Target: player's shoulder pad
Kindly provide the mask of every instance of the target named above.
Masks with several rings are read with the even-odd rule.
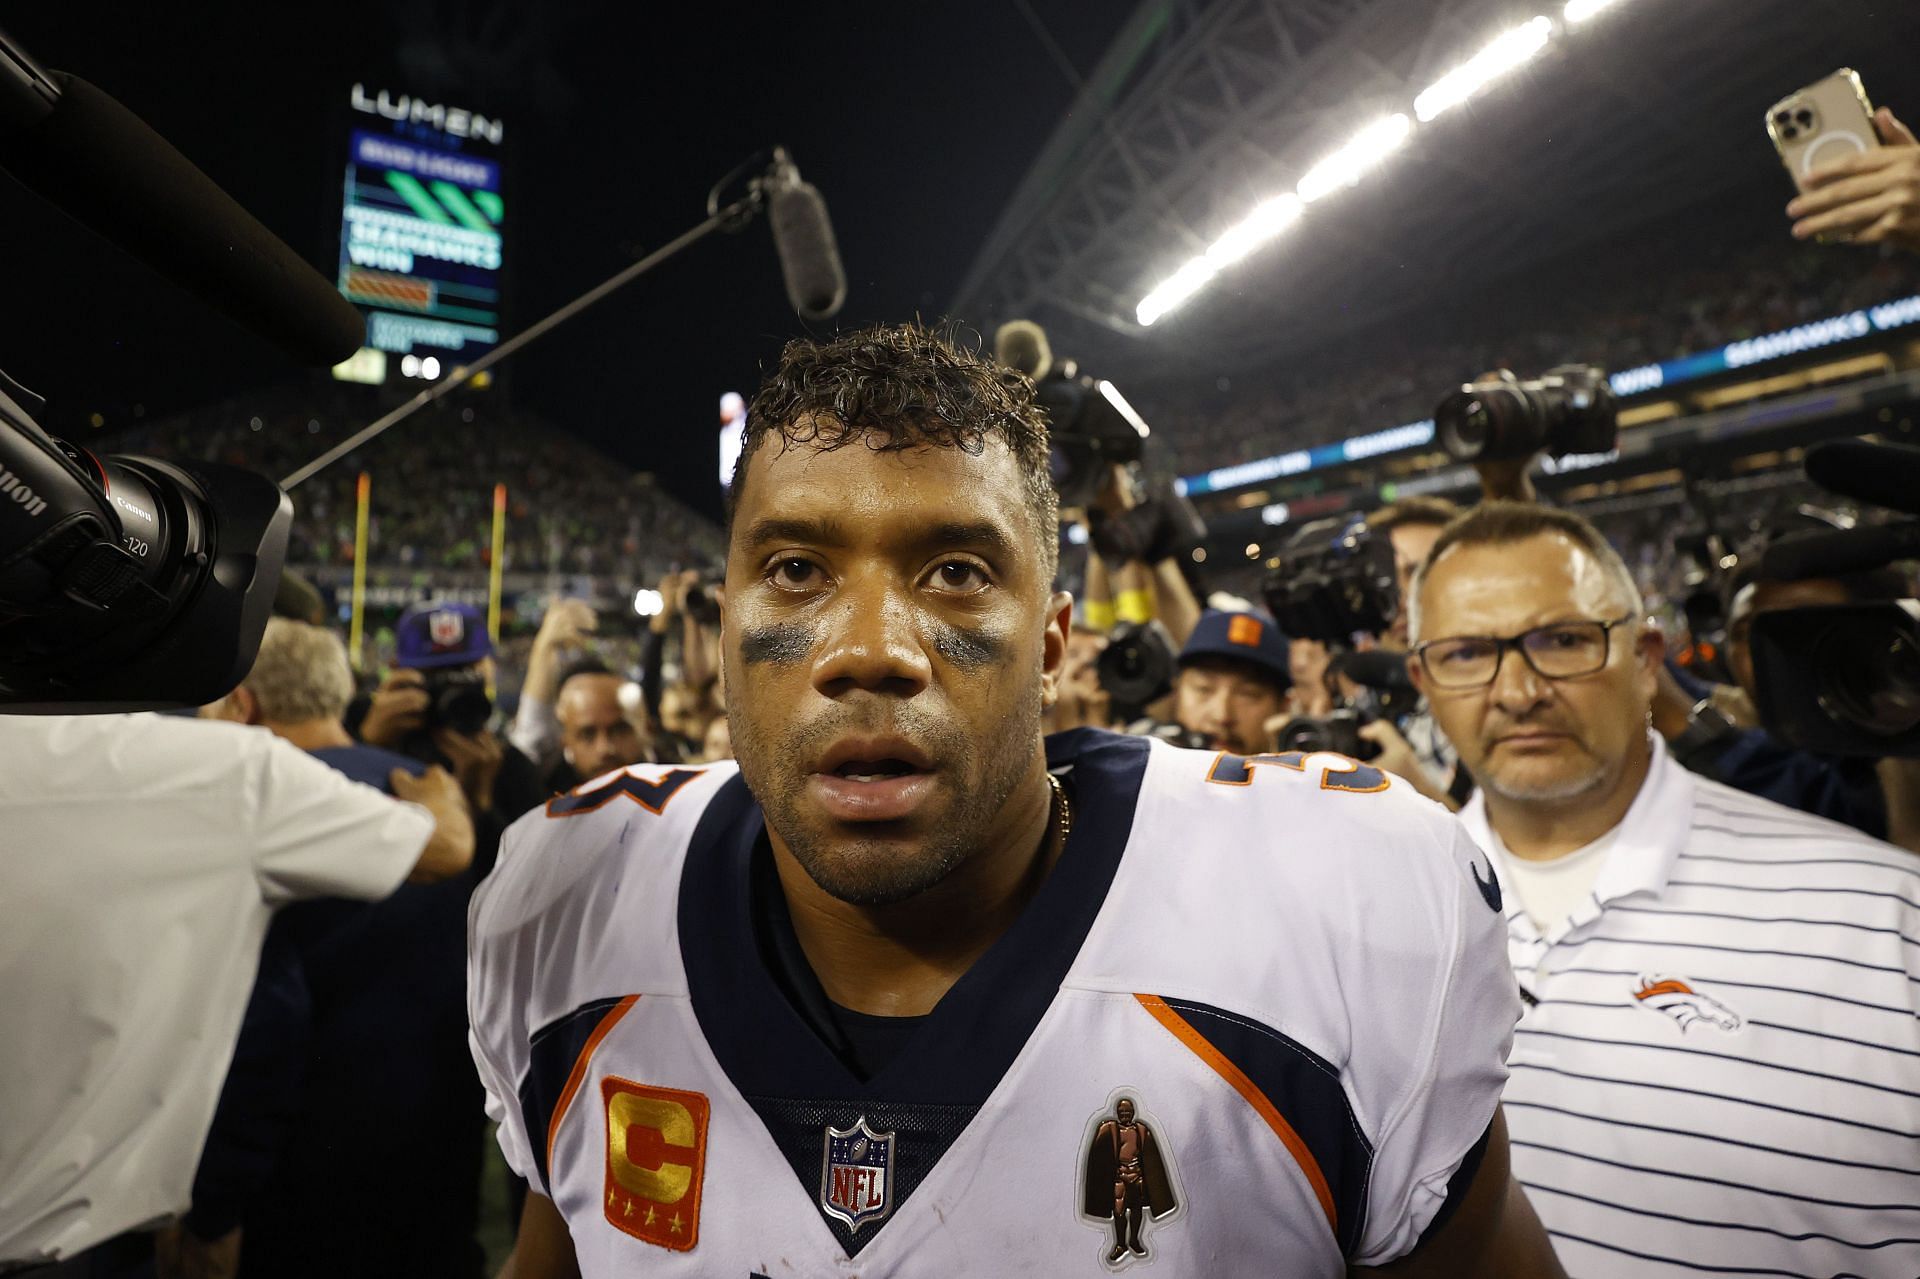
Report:
[[[1164,956],[1191,956],[1194,982],[1244,984],[1264,1003],[1273,990],[1293,987],[1301,962],[1316,970],[1331,961],[1343,983],[1390,951],[1444,968],[1460,941],[1462,923],[1498,926],[1501,915],[1491,871],[1453,814],[1389,775],[1333,753],[1244,756],[1184,750],[1156,741],[1142,783],[1134,825],[1114,893],[1116,914],[1145,921],[1155,939],[1130,953],[1155,955],[1154,970],[1188,968],[1185,959],[1169,965]]]
[[[489,936],[514,932],[532,922],[617,885],[630,903],[650,888],[654,898],[677,891],[680,869],[691,834],[715,792],[737,772],[737,765],[727,762],[701,766],[635,765],[600,776],[524,815],[504,832],[497,866],[476,892],[470,915],[470,936],[476,951]]]

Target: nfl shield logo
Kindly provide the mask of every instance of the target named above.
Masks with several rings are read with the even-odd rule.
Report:
[[[820,1204],[824,1212],[857,1232],[867,1222],[885,1219],[893,1205],[892,1169],[895,1133],[874,1133],[863,1115],[854,1126],[845,1130],[827,1127],[825,1135]]]
[[[464,642],[465,619],[460,613],[450,610],[434,612],[428,616],[429,641],[437,648],[446,649],[458,647]]]

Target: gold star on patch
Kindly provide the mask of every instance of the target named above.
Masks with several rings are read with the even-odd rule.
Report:
[[[649,1205],[643,1224],[650,1225],[654,1224],[656,1217],[655,1209]]]
[[[607,1201],[607,1205],[609,1208],[613,1207],[617,1199],[617,1193],[611,1186],[608,1190]]]
[[[622,1216],[631,1217],[634,1210],[634,1202],[630,1197],[625,1204]]]
[[[682,1231],[682,1223],[679,1214],[676,1212],[670,1221],[671,1229],[673,1233],[677,1234]]]

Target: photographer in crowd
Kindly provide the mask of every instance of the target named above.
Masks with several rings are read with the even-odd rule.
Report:
[[[440,769],[386,778],[399,803],[259,729],[166,716],[9,717],[0,715],[0,820],[17,855],[0,857],[0,1004],[7,1030],[0,1048],[0,1268],[61,1261],[67,1274],[112,1275],[151,1265],[153,1243],[144,1226],[182,1212],[251,987],[264,936],[275,910],[290,902],[320,896],[379,900],[408,878],[429,882],[460,873],[473,859],[474,835],[456,781]]]
[[[718,651],[718,605],[713,583],[700,570],[690,569],[667,573],[658,585],[662,609],[650,618],[643,640],[640,683],[656,762],[674,763],[693,761],[703,753],[705,734],[713,719],[721,714]],[[679,677],[670,683],[664,678],[666,650],[677,624],[679,628]]]
[[[1287,708],[1290,680],[1288,643],[1270,616],[1254,612],[1232,612],[1210,609],[1202,614],[1178,657],[1179,672],[1175,680],[1174,717],[1180,727],[1210,748],[1243,755],[1258,754],[1269,749],[1268,725]]]
[[[408,609],[397,622],[395,667],[371,696],[350,706],[345,723],[359,741],[448,769],[458,779],[473,811],[477,837],[476,858],[483,875],[491,868],[503,831],[517,818],[546,800],[548,793],[533,762],[489,728],[494,709],[490,693],[493,651],[481,611],[468,604],[430,601]]]
[[[1920,1038],[1910,945],[1920,929],[1907,853],[1683,770],[1648,723],[1665,647],[1622,560],[1584,519],[1535,505],[1491,501],[1451,523],[1416,576],[1410,600],[1415,679],[1481,790],[1461,814],[1493,865],[1482,891],[1506,916],[1511,962],[1524,999],[1504,1101],[1515,1147],[1514,1166],[1571,1272],[1587,1276],[1642,1276],[1651,1262],[1706,1271],[1742,1266],[1779,1274],[1920,1274],[1909,1133],[1920,1130],[1920,1097],[1909,1087]]]
[[[1900,761],[1828,756],[1788,746],[1763,727],[1741,727],[1713,703],[1710,687],[1687,688],[1665,671],[1653,704],[1653,727],[1666,740],[1675,759],[1695,772],[1752,794],[1848,825],[1878,839],[1889,838],[1889,790],[1905,795],[1912,766]],[[1735,580],[1727,627],[1727,664],[1747,708],[1758,704],[1750,635],[1756,616],[1783,609],[1898,600],[1910,594],[1906,575],[1889,567],[1830,577],[1788,578],[1768,575],[1763,567]],[[1904,846],[1916,848],[1915,831],[1902,828]]]

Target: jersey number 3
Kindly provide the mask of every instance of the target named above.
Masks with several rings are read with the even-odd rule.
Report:
[[[1307,754],[1299,751],[1241,756],[1222,752],[1216,759],[1207,777],[1208,782],[1221,785],[1238,786],[1251,785],[1255,768],[1263,765],[1279,767],[1298,773],[1306,772]],[[1323,769],[1320,780],[1320,789],[1353,793],[1376,793],[1387,789],[1390,781],[1382,771],[1344,756],[1337,756],[1344,767],[1328,766]]]

